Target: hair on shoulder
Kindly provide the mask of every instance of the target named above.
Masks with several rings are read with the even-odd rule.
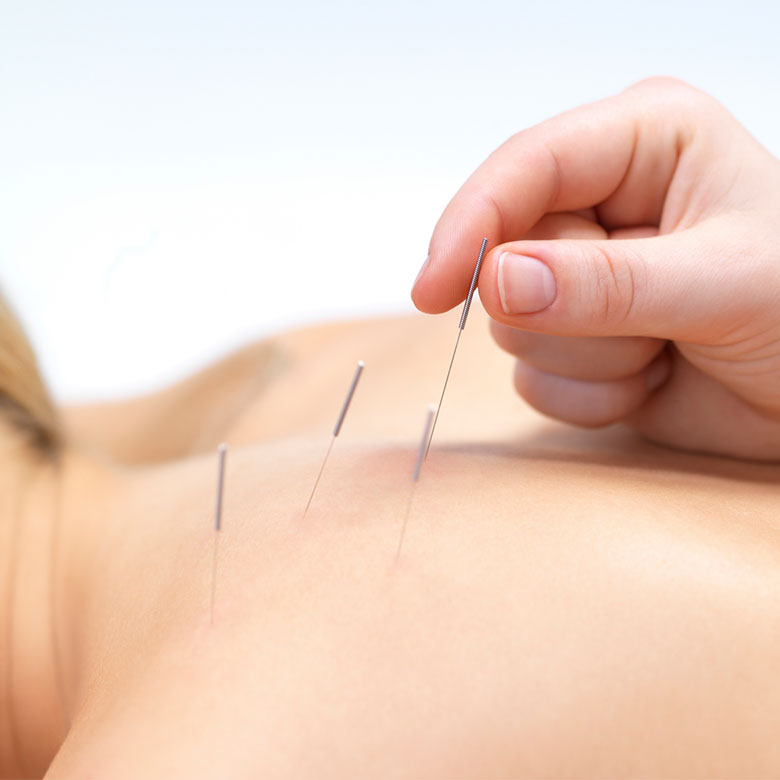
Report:
[[[55,460],[58,455],[62,444],[62,431],[59,416],[41,374],[33,348],[20,322],[4,296],[0,293],[0,417],[13,429],[21,435],[38,454]]]

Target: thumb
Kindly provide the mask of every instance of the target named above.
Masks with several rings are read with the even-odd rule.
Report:
[[[480,275],[480,298],[492,318],[525,330],[571,336],[644,336],[702,343],[714,342],[744,322],[754,321],[765,299],[765,313],[775,306],[780,279],[772,265],[727,237],[746,232],[705,230],[703,226],[660,237],[595,241],[571,240],[510,242],[492,250]]]

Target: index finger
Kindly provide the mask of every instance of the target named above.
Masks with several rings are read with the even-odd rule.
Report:
[[[416,282],[412,295],[415,305],[424,312],[437,313],[450,309],[464,299],[482,237],[487,237],[491,249],[504,242],[519,240],[545,213],[595,208],[598,220],[607,229],[660,223],[665,199],[680,154],[683,106],[697,90],[670,79],[655,79],[636,86],[616,96],[575,109],[513,136],[487,158],[454,196],[437,223],[430,244],[429,263]]]

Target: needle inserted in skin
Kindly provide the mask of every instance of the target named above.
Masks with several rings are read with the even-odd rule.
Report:
[[[213,624],[216,586],[217,565],[218,555],[218,542],[222,521],[222,510],[224,486],[225,462],[227,450],[227,444],[220,444],[218,448],[218,467],[217,490],[215,521],[215,530],[213,554],[211,599],[211,621]]]
[[[467,296],[464,305],[459,325],[459,330],[442,391],[425,450],[425,457],[427,458],[428,453],[439,414],[449,379],[462,332],[464,328],[476,287],[486,247],[488,242],[487,238],[483,238],[480,250]]]
[[[436,412],[436,408],[432,403],[429,407],[422,437],[420,442],[413,472],[413,487],[410,493],[399,539],[396,555],[396,561],[400,556],[401,550],[404,538],[406,528],[411,509],[414,492],[420,473],[423,461],[425,457],[426,447],[431,434]]]
[[[365,365],[363,361],[359,361],[349,389],[335,426],[333,432],[329,447],[324,458],[310,495],[304,511],[303,517],[305,517],[313,498],[336,438],[339,434],[347,412],[353,397],[359,380]]]

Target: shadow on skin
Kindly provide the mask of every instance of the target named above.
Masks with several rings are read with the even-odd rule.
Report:
[[[615,426],[597,432],[580,430],[552,423],[531,433],[514,443],[496,442],[480,442],[457,444],[433,444],[431,449],[445,452],[478,454],[517,460],[519,465],[524,461],[531,460],[610,467],[657,472],[689,474],[761,484],[780,485],[780,466],[732,459],[706,454],[686,453],[652,443],[626,428]]]

